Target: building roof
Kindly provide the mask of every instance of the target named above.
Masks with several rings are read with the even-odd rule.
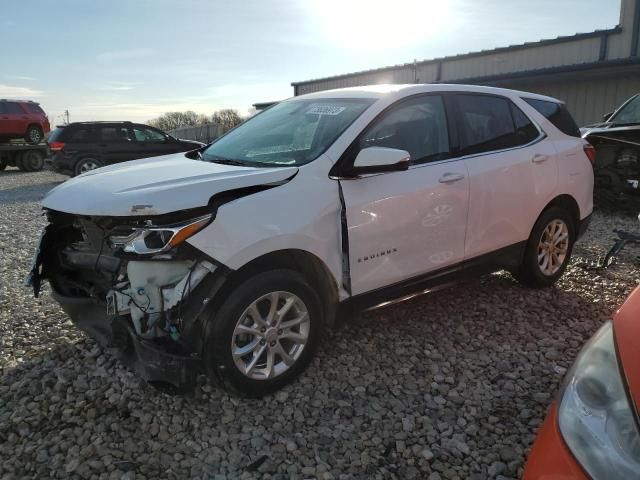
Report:
[[[360,75],[387,71],[405,67],[412,67],[417,64],[423,64],[434,63],[452,60],[496,54],[535,47],[551,45],[578,40],[606,36],[623,31],[620,25],[613,28],[597,30],[590,32],[582,33],[566,36],[561,36],[551,39],[545,39],[534,42],[530,42],[492,49],[472,52],[461,54],[411,62],[355,72],[290,83],[294,87],[300,85],[322,81],[351,77],[355,75]]]

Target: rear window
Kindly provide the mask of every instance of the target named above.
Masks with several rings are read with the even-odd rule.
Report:
[[[574,120],[564,105],[556,102],[523,98],[524,100],[541,114],[547,118],[554,126],[567,135],[577,137],[581,137],[580,132],[578,127]]]
[[[64,127],[57,127],[50,133],[47,139],[47,143],[51,143],[61,141],[63,133],[65,129]]]

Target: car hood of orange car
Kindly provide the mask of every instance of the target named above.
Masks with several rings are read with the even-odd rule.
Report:
[[[640,285],[632,293],[616,313],[614,317],[614,332],[620,360],[628,387],[636,407],[636,412],[640,412]]]

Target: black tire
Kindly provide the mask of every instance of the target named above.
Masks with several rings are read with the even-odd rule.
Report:
[[[44,152],[37,150],[28,150],[22,153],[21,162],[25,171],[29,172],[33,172],[42,170],[44,166]]]
[[[294,380],[308,365],[316,351],[324,330],[325,322],[323,311],[319,297],[302,276],[297,272],[283,269],[264,272],[249,278],[243,282],[226,298],[206,325],[205,334],[204,360],[206,369],[212,380],[217,381],[226,389],[247,397],[259,398],[280,388]],[[274,292],[279,292],[295,296],[308,311],[307,340],[297,357],[289,367],[283,367],[284,358],[280,356],[273,356],[274,364],[286,369],[271,378],[251,378],[239,369],[232,354],[232,344],[238,337],[234,336],[234,331],[241,318],[252,319],[251,315],[245,316],[249,306],[264,296]],[[251,343],[256,344],[255,350],[265,352],[259,355],[248,354],[238,359],[240,363],[247,362],[246,357],[257,358],[256,367],[266,367],[266,356],[271,350],[269,346],[282,345],[286,349],[290,344],[285,335],[272,342],[269,338],[269,334],[280,334],[281,330],[270,328],[259,336],[247,334],[252,340],[238,346],[241,348]],[[299,315],[298,305],[297,301],[283,318],[290,322],[290,315]],[[270,299],[265,299],[266,305],[258,303],[258,311],[262,307],[261,317],[271,303]],[[301,333],[303,327],[294,327]],[[256,325],[256,320],[250,320]],[[275,358],[280,360],[275,364]]]
[[[44,139],[44,134],[40,126],[32,125],[28,127],[24,137],[25,141],[28,143],[36,145],[40,143]]]
[[[27,170],[23,162],[23,152],[17,152],[14,157],[15,164],[17,168],[21,171],[26,172]]]
[[[74,169],[74,176],[76,176],[91,170],[104,166],[103,162],[95,158],[91,157],[84,157],[76,162]]]
[[[541,288],[553,285],[563,274],[569,264],[576,237],[575,219],[563,208],[556,206],[552,206],[543,212],[536,222],[527,243],[522,265],[518,271],[514,273],[515,278],[525,285],[534,288]],[[551,266],[548,272],[544,272],[538,260],[538,255],[543,253],[539,251],[543,242],[547,237],[543,238],[546,229],[551,227],[554,222],[560,222],[566,226],[567,242],[564,258],[558,269],[553,271]],[[554,258],[560,259],[560,255]]]
[[[0,156],[0,171],[1,171],[5,170],[8,165],[8,161],[2,156]]]

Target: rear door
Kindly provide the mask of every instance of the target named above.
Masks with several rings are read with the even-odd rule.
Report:
[[[538,215],[551,198],[556,188],[558,174],[555,150],[552,144],[543,141],[544,133],[508,98],[492,95],[466,93],[453,95],[456,114],[460,145],[460,153],[463,157],[469,173],[469,210],[464,258],[468,259],[514,245],[527,239]]]
[[[136,143],[136,158],[142,158],[168,154],[178,152],[176,143],[171,141],[164,133],[156,129],[144,125],[132,124],[133,137]]]
[[[24,135],[26,132],[28,121],[28,116],[17,102],[9,102],[1,102],[2,107],[4,107],[1,116],[3,123],[7,126],[2,130],[6,130],[8,134],[17,135]]]
[[[352,294],[355,295],[390,285],[461,262],[464,257],[464,243],[468,204],[468,176],[464,160],[452,158],[444,97],[437,95],[422,95],[399,102],[372,123],[359,138],[355,154],[362,149],[372,146],[395,148],[408,151],[412,158],[409,170],[367,175],[352,179],[340,179],[346,212]]]
[[[133,134],[130,130],[128,125],[120,123],[110,124],[107,123],[98,125],[98,150],[102,159],[106,164],[117,163],[138,158],[139,151],[136,143],[133,139]]]

